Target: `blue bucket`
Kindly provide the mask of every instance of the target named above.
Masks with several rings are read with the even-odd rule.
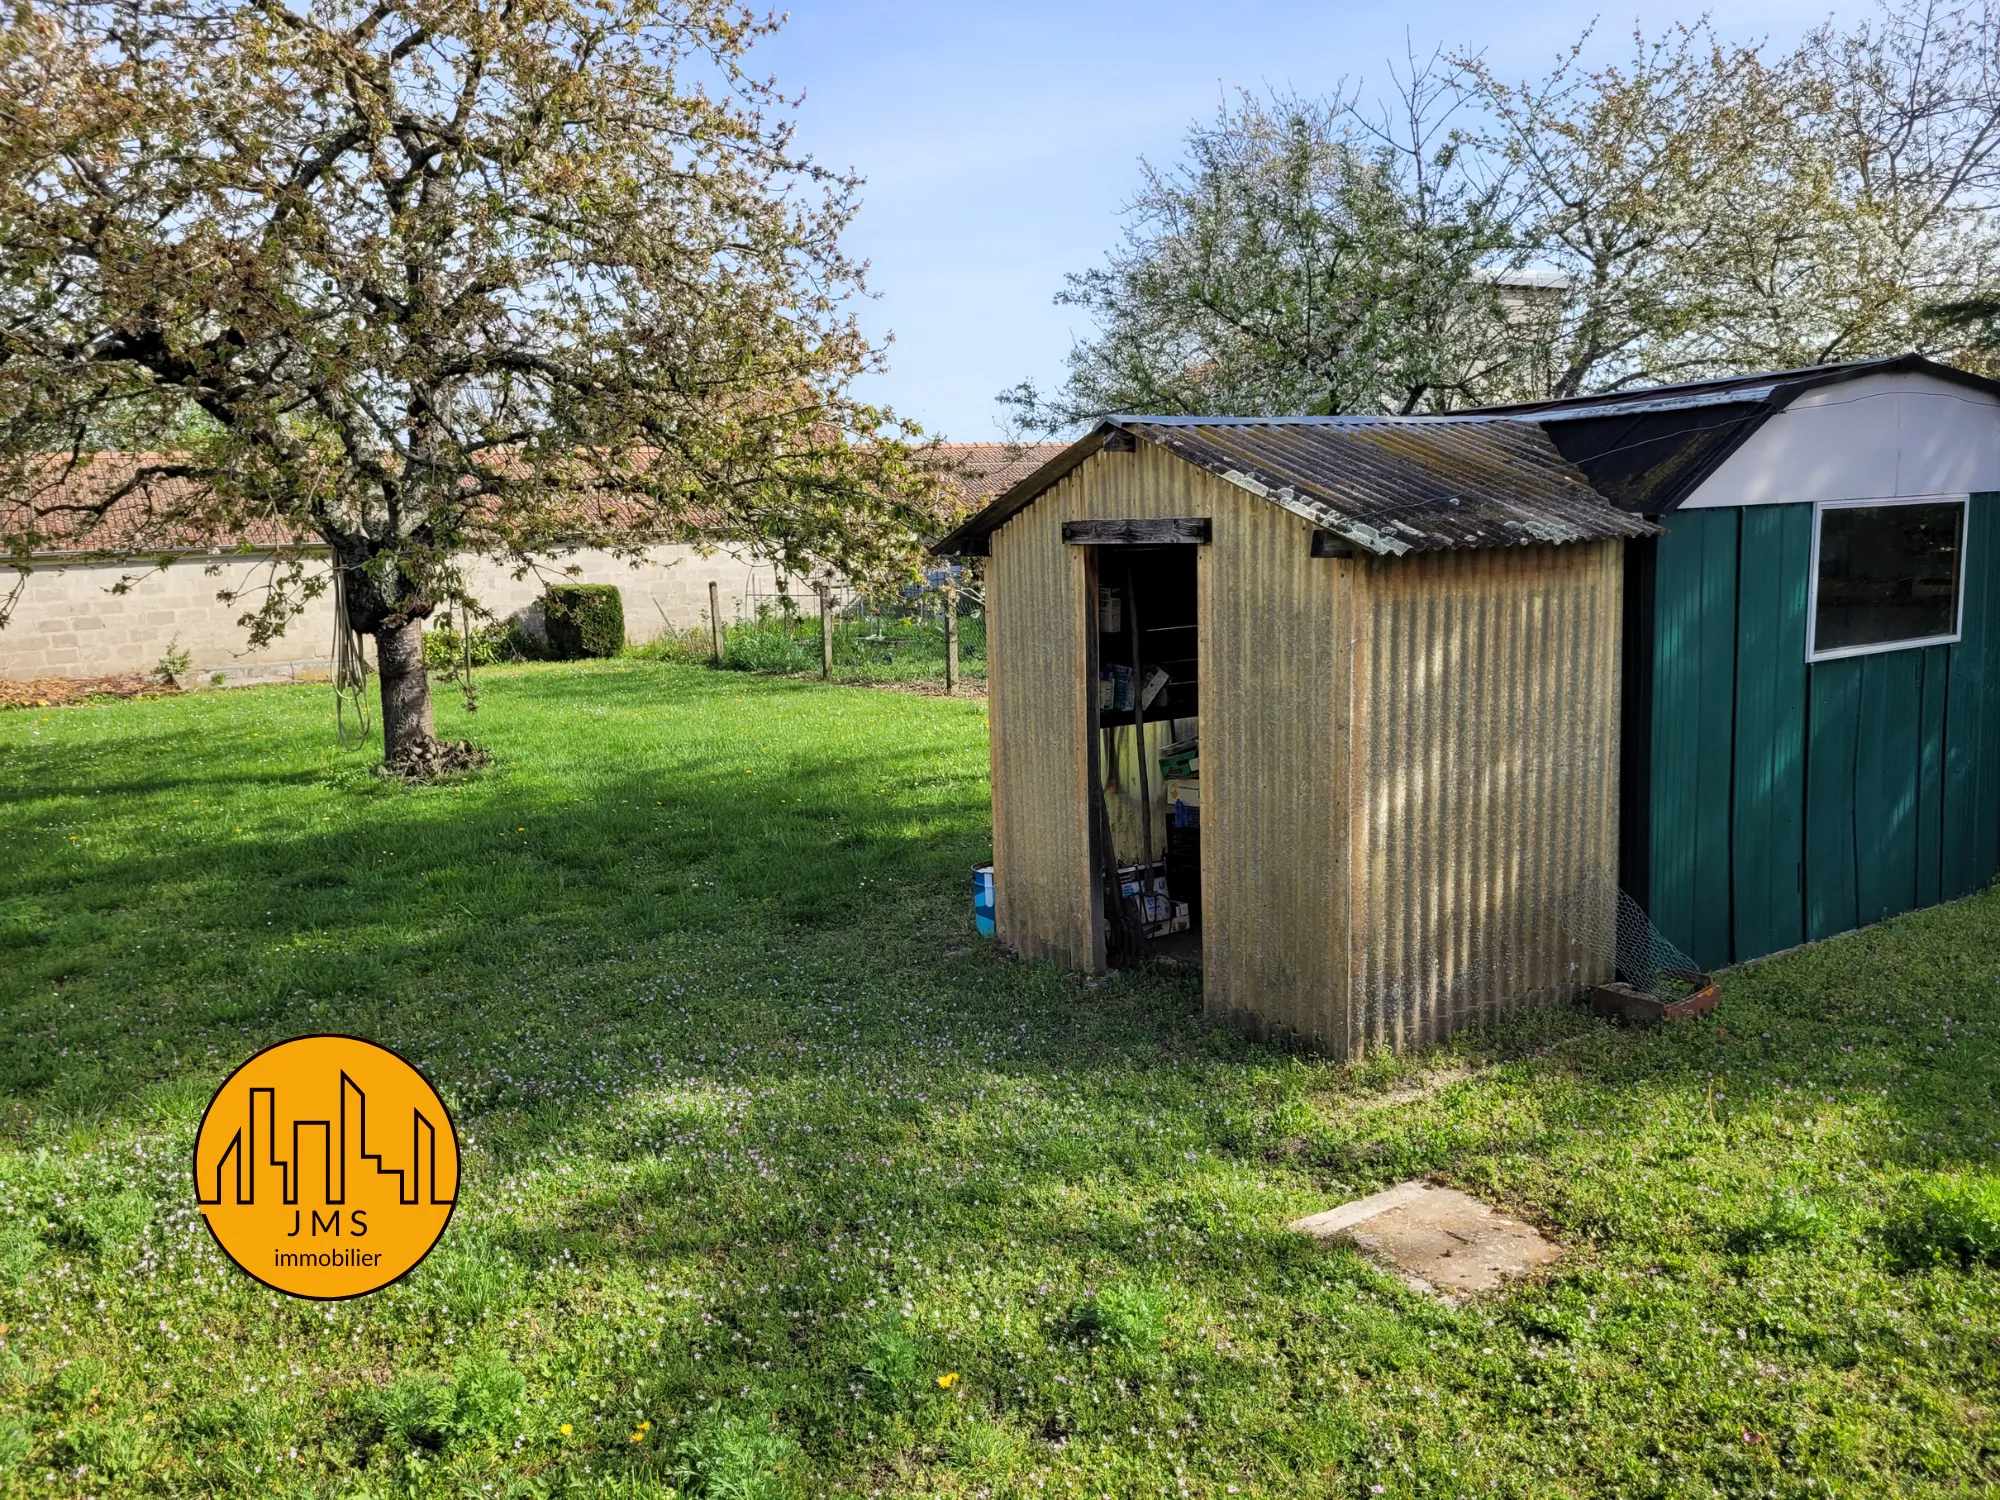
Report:
[[[983,937],[992,937],[996,936],[995,911],[995,882],[992,864],[987,864],[974,868],[974,908],[977,932]]]

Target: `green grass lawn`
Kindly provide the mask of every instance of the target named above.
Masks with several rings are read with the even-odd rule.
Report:
[[[983,705],[630,660],[487,673],[476,721],[442,698],[441,729],[491,746],[496,764],[463,784],[411,790],[370,775],[371,753],[335,750],[326,690],[275,688],[0,716],[0,1493],[46,1495],[1180,1496],[1962,1495],[2000,1488],[2000,1271],[1975,1257],[1994,1216],[2000,901],[1991,893],[1728,976],[1718,1018],[1645,1033],[1558,1009],[1402,1062],[1343,1067],[1263,1049],[1203,1022],[1193,975],[1157,969],[1098,983],[1003,959],[972,936],[969,869],[988,849]],[[262,1044],[314,1030],[351,1030],[404,1051],[441,1087],[467,1148],[459,1211],[428,1262],[381,1295],[335,1306],[285,1300],[227,1265],[194,1212],[186,1162],[201,1108],[226,1073]],[[1570,1249],[1553,1276],[1486,1303],[1448,1310],[1280,1228],[1300,1214],[1420,1173],[1463,1185],[1538,1221]]]

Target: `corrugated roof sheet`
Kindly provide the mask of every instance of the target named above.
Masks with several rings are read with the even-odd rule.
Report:
[[[940,553],[981,550],[988,534],[1100,448],[1111,431],[1128,432],[1279,506],[1369,553],[1390,556],[1417,551],[1569,542],[1653,534],[1655,527],[1606,503],[1536,424],[1507,418],[1422,418],[1350,417],[1255,419],[1165,418],[1113,417],[1089,437],[1065,450],[934,547]]]
[[[1134,418],[1120,422],[1128,431],[1267,499],[1373,554],[1396,555],[1412,551],[1571,542],[1652,534],[1650,525],[1608,505],[1536,425],[1508,420],[1346,418],[1258,422],[1171,422]]]

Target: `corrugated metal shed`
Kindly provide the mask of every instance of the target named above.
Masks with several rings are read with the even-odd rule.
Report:
[[[2000,439],[2000,413],[1975,432],[1920,417],[1893,453],[1807,453],[1798,487],[1767,453],[1810,412],[1865,399],[1843,382],[1905,383],[1991,414],[2000,384],[1910,355],[1434,418],[1214,419],[1118,417],[1051,458],[938,547],[991,552],[996,837],[1003,927],[1022,949],[1092,965],[1104,962],[1104,888],[1090,818],[1099,765],[1093,590],[1109,548],[1168,537],[1198,551],[1204,995],[1207,1009],[1336,1053],[1418,1043],[1602,977],[1591,904],[1623,884],[1667,936],[1706,966],[1742,960],[1974,890],[2000,871],[2000,500],[1976,479],[1909,489],[1911,472],[1977,473],[1933,458]],[[1961,638],[1840,658],[1808,659],[1815,502],[1955,494],[1968,489]],[[1756,498],[1720,501],[1702,485],[1762,453]]]
[[[1177,549],[1194,557],[1200,683],[1202,968],[1206,1011],[1339,1057],[1377,1046],[1414,1046],[1521,1006],[1566,996],[1605,973],[1563,925],[1567,901],[1615,880],[1619,637],[1623,538],[1635,520],[1600,504],[1571,527],[1551,523],[1574,498],[1529,427],[1499,439],[1466,423],[1407,458],[1403,431],[1256,432],[1290,424],[1132,423],[1129,452],[1096,444],[1034,481],[1036,497],[993,525],[987,566],[997,911],[1000,938],[1020,954],[1089,969],[1105,965],[1107,949],[1098,815],[1106,718],[1095,692],[1098,576],[1127,577],[1115,545],[1066,542],[1066,526],[1205,519],[1209,542]],[[1296,495],[1301,481],[1343,467],[1372,479],[1377,532],[1403,540],[1402,553],[1315,549],[1327,512]],[[1516,513],[1498,483],[1509,456],[1522,456],[1550,485]],[[1460,496],[1463,506],[1395,511],[1397,473]],[[1515,521],[1569,537],[1610,517],[1610,534],[1561,543],[1517,532]],[[1415,541],[1386,527],[1411,512],[1426,517]]]

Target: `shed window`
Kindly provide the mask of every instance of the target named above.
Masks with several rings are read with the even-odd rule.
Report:
[[[1897,502],[1828,503],[1818,509],[1815,542],[1812,660],[1954,641],[1959,632],[1961,562],[1966,502],[1958,499]]]

